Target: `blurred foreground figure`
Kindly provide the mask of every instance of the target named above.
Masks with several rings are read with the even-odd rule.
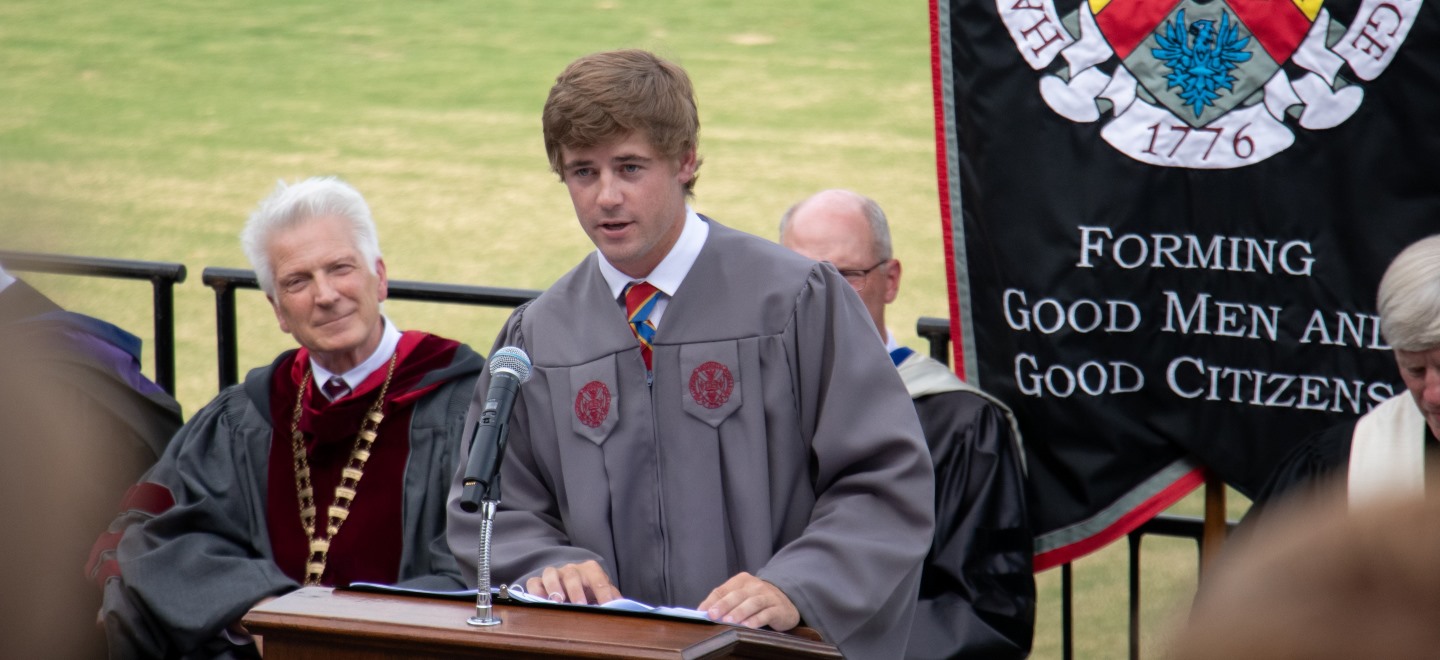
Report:
[[[898,344],[885,323],[885,307],[898,297],[902,263],[893,257],[886,215],[873,200],[847,190],[826,190],[794,205],[782,216],[779,242],[804,256],[833,264],[861,297],[910,394],[929,446],[936,475],[936,532],[921,575],[920,597],[905,656],[914,659],[981,657],[995,660],[1026,657],[1031,647],[1035,612],[1035,590],[1032,566],[1033,535],[1029,527],[1020,448],[1008,408],[989,395],[961,381],[945,364]]]
[[[62,309],[43,294],[0,268],[0,449],[0,500],[10,503],[0,553],[0,658],[92,658],[104,655],[104,640],[94,621],[101,599],[80,573],[95,531],[113,515],[114,505],[126,488],[154,463],[181,422],[180,404],[140,373],[140,339],[114,325]]]
[[[1258,505],[1335,473],[1344,473],[1349,502],[1354,506],[1424,492],[1426,459],[1440,456],[1440,330],[1440,234],[1413,243],[1396,256],[1387,269],[1379,285],[1377,301],[1382,336],[1394,350],[1396,362],[1406,391],[1381,403],[1359,419],[1321,431],[1296,448],[1277,469],[1256,501]]]
[[[1343,479],[1332,479],[1303,496],[1280,502],[1265,512],[1265,523],[1234,539],[1203,577],[1189,623],[1173,641],[1172,660],[1327,660],[1436,658],[1440,649],[1440,509],[1440,497],[1402,496],[1371,504],[1358,512],[1345,503]],[[1440,492],[1440,482],[1432,476],[1427,482],[1430,493]],[[1440,466],[1429,465],[1433,476]]]
[[[244,382],[226,389],[184,425],[158,463],[128,495],[121,515],[96,545],[89,571],[104,587],[103,615],[112,658],[256,657],[259,650],[237,621],[257,602],[308,585],[344,585],[354,581],[387,582],[432,577],[448,585],[459,579],[455,560],[444,547],[444,498],[458,448],[462,412],[484,360],[463,344],[423,332],[398,330],[380,311],[387,294],[387,274],[368,206],[355,189],[331,177],[278,186],[251,216],[242,235],[242,244],[283,331],[293,336],[301,348],[282,353],[271,365],[250,371]]]

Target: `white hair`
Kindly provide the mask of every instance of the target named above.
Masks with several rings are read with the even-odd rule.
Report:
[[[375,263],[381,257],[377,230],[366,202],[356,189],[335,177],[311,177],[294,185],[279,181],[274,191],[260,203],[250,216],[240,236],[243,249],[254,270],[261,288],[269,297],[274,295],[274,274],[268,251],[268,243],[276,231],[295,227],[310,219],[324,217],[339,217],[348,221],[354,246],[361,254],[365,266],[370,273],[376,273]]]
[[[1428,351],[1440,345],[1440,233],[1420,240],[1405,248],[1390,264],[1380,282],[1377,299],[1382,335],[1394,349],[1415,352]]]

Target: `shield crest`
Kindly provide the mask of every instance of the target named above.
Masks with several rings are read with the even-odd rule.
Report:
[[[1320,8],[1319,1],[1260,0],[1094,0],[1088,5],[1102,34],[1147,96],[1193,127],[1201,128],[1254,96],[1256,103],[1265,84],[1298,49]]]

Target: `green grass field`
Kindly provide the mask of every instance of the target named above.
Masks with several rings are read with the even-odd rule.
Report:
[[[185,263],[191,276],[177,291],[178,395],[188,415],[216,393],[213,296],[198,280],[205,266],[247,267],[236,237],[246,215],[278,180],[334,173],[354,183],[372,203],[391,278],[541,289],[593,248],[576,226],[564,189],[549,172],[540,141],[539,110],[556,73],[579,54],[619,47],[649,48],[686,66],[696,84],[702,123],[697,209],[729,225],[769,237],[787,205],[821,188],[846,186],[870,195],[888,211],[906,278],[891,323],[901,341],[920,348],[913,321],[948,314],[935,173],[927,5],[917,0],[903,3],[811,2],[444,1],[390,2],[163,1],[136,5],[70,0],[17,0],[0,5],[0,232],[4,248]],[[1124,549],[1116,547],[1077,566],[1077,656],[1121,657],[1126,650]],[[143,283],[35,276],[30,279],[69,307],[112,320],[150,339],[148,286]],[[1194,586],[1194,549],[1159,541],[1146,548],[1146,655],[1163,635],[1161,622],[1184,610]],[[396,302],[386,308],[401,327],[430,329],[487,350],[505,311]],[[291,345],[259,294],[241,292],[241,372]],[[1042,599],[1035,658],[1059,658],[1058,571],[1040,576]]]

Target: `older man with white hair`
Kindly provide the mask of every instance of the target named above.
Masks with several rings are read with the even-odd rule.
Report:
[[[1278,468],[1257,500],[1257,505],[1333,475],[1345,474],[1347,497],[1352,507],[1424,492],[1426,458],[1440,457],[1440,320],[1440,233],[1414,242],[1393,259],[1382,278],[1377,297],[1381,333],[1393,350],[1405,391],[1378,404],[1364,416],[1321,431],[1298,446]]]
[[[484,360],[464,344],[423,332],[398,330],[380,311],[387,294],[387,274],[368,206],[353,187],[333,178],[314,178],[292,185],[281,183],[250,217],[242,235],[243,246],[280,326],[301,345],[227,389],[183,426],[160,461],[128,494],[121,516],[98,542],[90,570],[105,589],[102,613],[113,657],[256,657],[259,651],[237,622],[257,602],[306,585],[343,585],[355,581],[390,583],[429,576],[458,579],[458,566],[443,544],[446,488],[456,465],[464,410]]]

